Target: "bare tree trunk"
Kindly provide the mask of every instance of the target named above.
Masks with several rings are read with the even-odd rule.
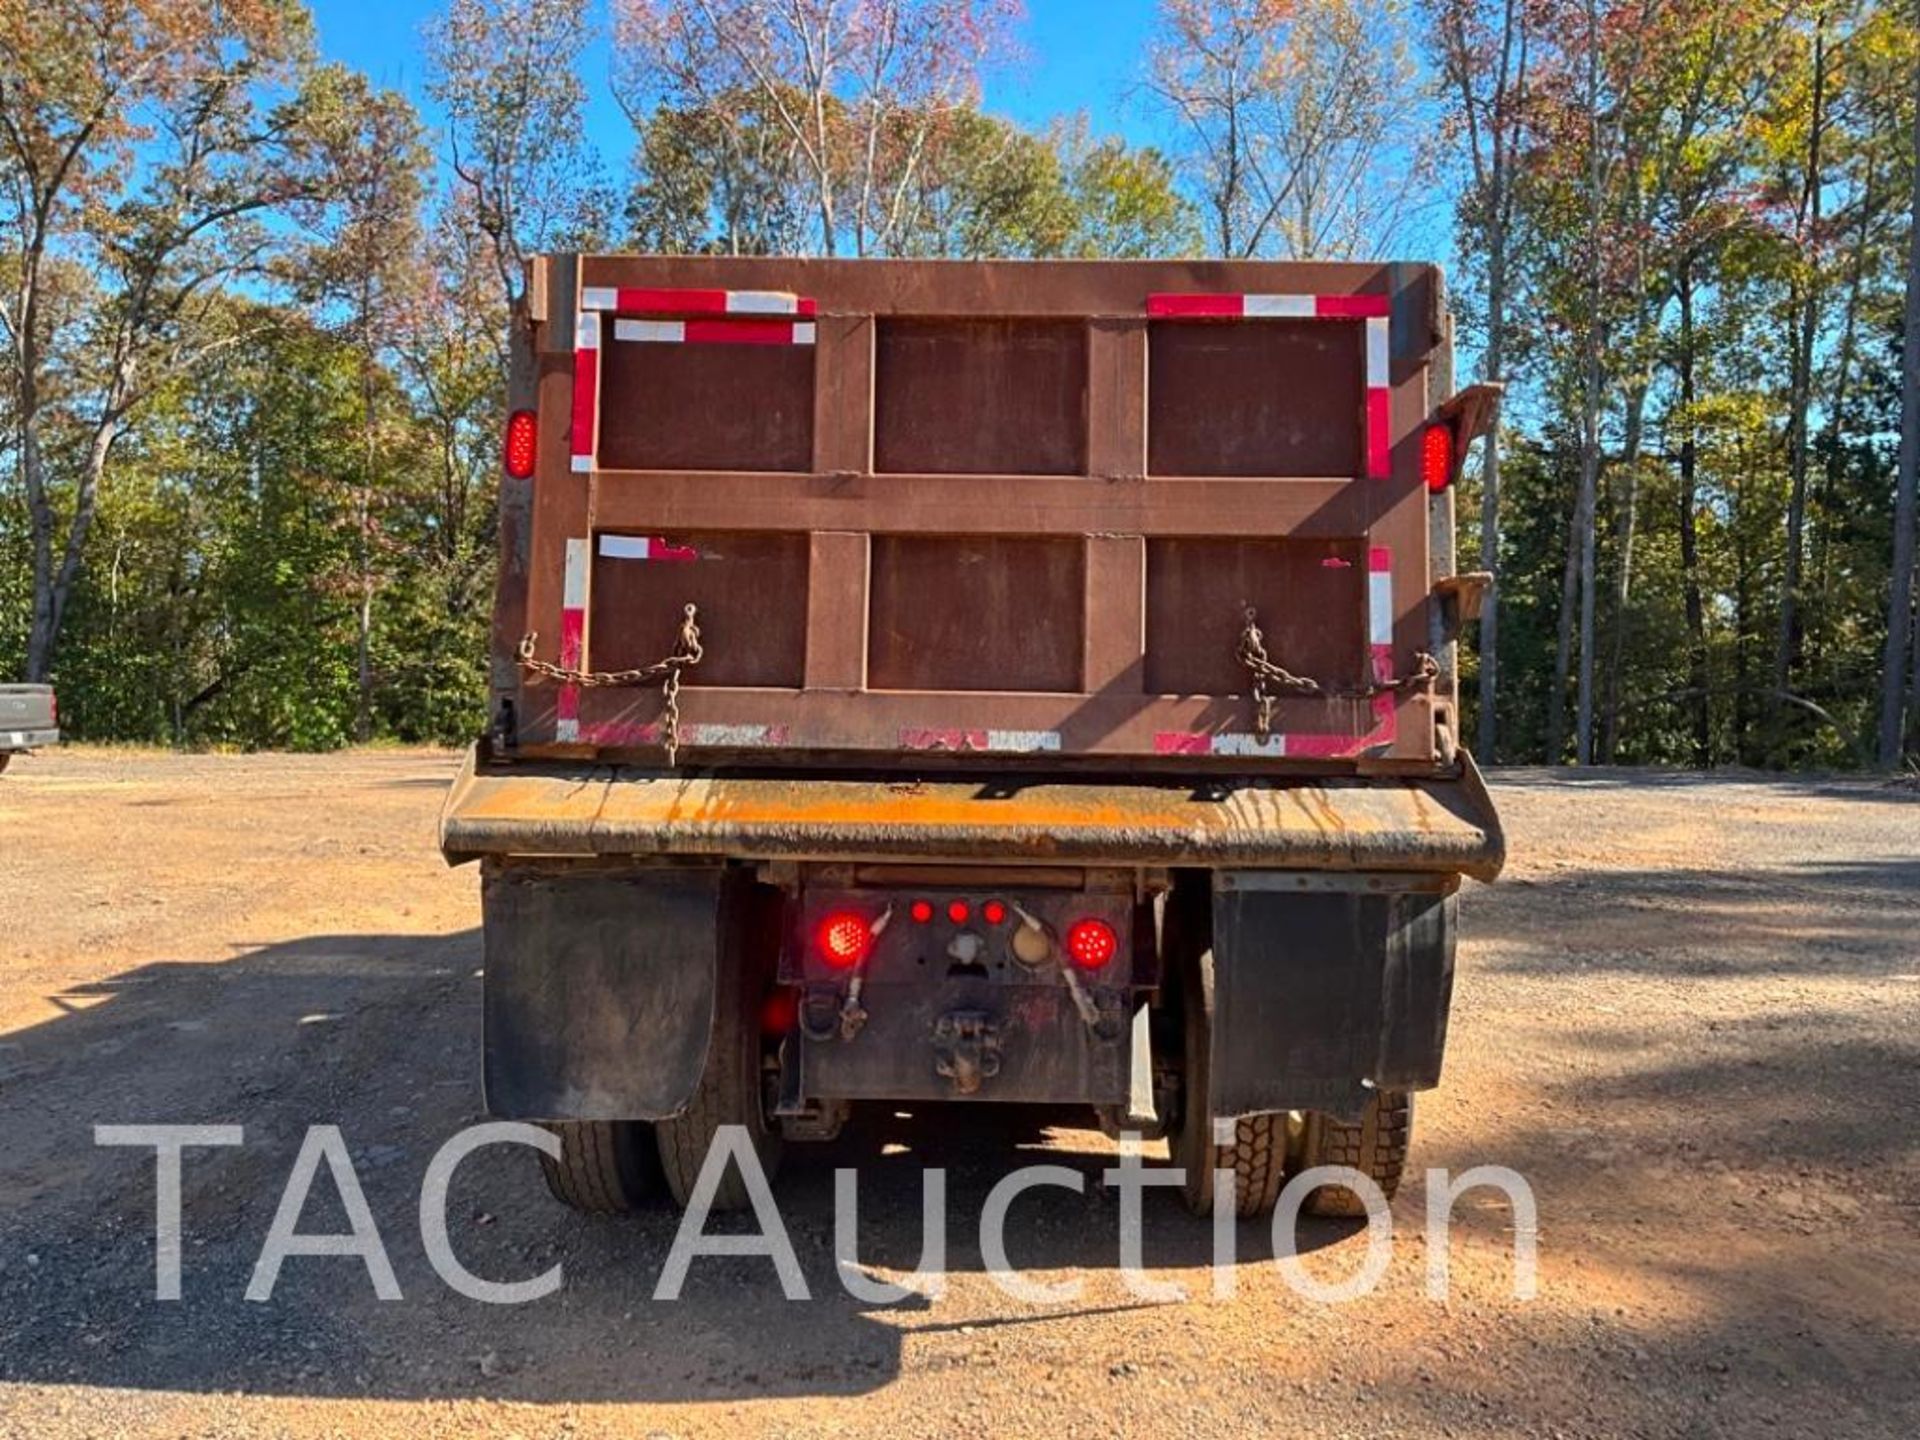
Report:
[[[1902,748],[1903,683],[1911,683],[1915,703],[1920,703],[1920,642],[1914,648],[1915,675],[1908,678],[1904,652],[1912,632],[1912,589],[1915,564],[1916,472],[1920,470],[1920,115],[1917,111],[1914,138],[1915,155],[1913,217],[1910,227],[1903,358],[1901,439],[1895,509],[1892,567],[1883,668],[1877,759],[1884,768],[1898,765]]]
[[[1575,755],[1577,764],[1588,765],[1592,757],[1595,605],[1596,519],[1605,336],[1600,256],[1605,168],[1602,151],[1599,65],[1600,32],[1596,0],[1587,0],[1588,202],[1588,313],[1585,334],[1581,414],[1581,467],[1574,522],[1579,574],[1579,663],[1577,689]]]
[[[1822,150],[1827,73],[1826,14],[1823,8],[1816,23],[1813,79],[1802,241],[1810,270],[1794,296],[1792,361],[1789,400],[1789,463],[1791,487],[1787,517],[1780,618],[1773,668],[1773,689],[1776,694],[1789,693],[1801,635],[1799,595],[1802,584],[1810,441],[1809,411],[1812,403],[1814,354],[1819,318],[1818,231],[1822,214]],[[1788,707],[1776,703],[1772,708],[1772,743],[1784,746]]]
[[[1579,582],[1581,548],[1578,516],[1576,512],[1570,516],[1567,537],[1567,550],[1559,609],[1553,686],[1548,697],[1546,764],[1557,765],[1565,763],[1566,729],[1566,689],[1571,670],[1574,622]]]
[[[1624,480],[1616,524],[1617,563],[1602,715],[1600,756],[1603,763],[1613,764],[1618,737],[1621,684],[1631,596],[1633,553],[1636,535],[1639,465],[1649,384],[1644,376],[1636,380],[1628,399],[1626,425],[1621,461]]]
[[[1682,428],[1678,514],[1684,602],[1688,637],[1688,662],[1695,763],[1705,769],[1713,764],[1711,698],[1697,521],[1698,452],[1694,408],[1697,398],[1693,276],[1690,257],[1682,260],[1678,287],[1680,310],[1680,352],[1678,361]]]

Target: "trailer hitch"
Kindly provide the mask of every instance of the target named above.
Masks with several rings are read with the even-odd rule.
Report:
[[[977,1094],[984,1082],[998,1074],[1001,1067],[1001,1041],[998,1029],[983,1011],[950,1011],[937,1019],[932,1036],[936,1074],[951,1081],[956,1095]]]

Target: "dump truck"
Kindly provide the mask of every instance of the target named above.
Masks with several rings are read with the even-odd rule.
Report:
[[[42,684],[0,684],[0,773],[5,770],[14,755],[55,746],[59,743],[57,704],[53,687]]]
[[[1194,1211],[1270,1212],[1287,1177],[1319,1165],[1349,1165],[1391,1195],[1407,1158],[1413,1094],[1440,1082],[1452,988],[1457,887],[1500,871],[1505,840],[1460,731],[1454,653],[1485,578],[1456,572],[1452,488],[1464,449],[1489,423],[1495,391],[1453,388],[1451,329],[1441,271],[1421,263],[971,262],[553,254],[533,260],[513,335],[487,727],[445,801],[441,849],[483,874],[484,1095],[491,1114],[550,1126],[562,1143],[542,1164],[555,1197],[589,1211],[623,1211],[663,1192],[684,1206],[715,1136],[735,1126],[770,1174],[784,1147],[833,1138],[858,1107],[1007,1104],[1074,1108],[1110,1130],[1165,1138]],[[1359,1190],[1326,1184],[1307,1197],[1309,1210],[1356,1214]],[[732,1171],[714,1199],[747,1202]]]

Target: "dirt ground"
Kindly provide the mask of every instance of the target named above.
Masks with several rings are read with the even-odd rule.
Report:
[[[1514,861],[1498,886],[1468,888],[1448,1077],[1419,1107],[1414,1167],[1513,1166],[1537,1188],[1541,1227],[1538,1298],[1511,1297],[1508,1209],[1485,1191],[1460,1202],[1448,1303],[1425,1297],[1425,1181],[1417,1175],[1396,1201],[1394,1255],[1377,1291],[1344,1307],[1297,1300],[1279,1278],[1262,1226],[1242,1227],[1235,1297],[1209,1295],[1209,1233],[1162,1190],[1146,1201],[1146,1255],[1154,1278],[1187,1285],[1185,1304],[1135,1299],[1117,1271],[1118,1198],[1098,1182],[1113,1147],[1099,1135],[980,1111],[923,1114],[791,1156],[778,1190],[814,1299],[789,1303],[764,1260],[697,1261],[680,1304],[651,1299],[676,1223],[669,1211],[587,1220],[551,1204],[525,1151],[483,1150],[460,1168],[450,1206],[454,1247],[476,1273],[513,1280],[563,1262],[561,1292],[523,1307],[488,1307],[452,1293],[427,1265],[417,1217],[421,1173],[440,1143],[479,1116],[477,877],[439,864],[432,832],[452,757],[434,752],[225,759],[75,750],[16,763],[0,788],[0,1434],[89,1435],[921,1435],[1914,1436],[1920,1416],[1920,795],[1871,783],[1517,772],[1497,778]],[[317,1122],[340,1125],[406,1298],[383,1304],[353,1259],[291,1258],[270,1304],[243,1297],[303,1132]],[[948,1167],[953,1219],[946,1295],[885,1308],[847,1297],[832,1264],[833,1167],[860,1166],[862,1261],[889,1276],[918,1259],[921,1165]],[[242,1123],[246,1144],[186,1158],[184,1299],[154,1302],[152,1160],[91,1142],[94,1124]],[[1014,1211],[1012,1257],[1035,1280],[1084,1279],[1077,1301],[1042,1306],[1009,1299],[984,1273],[972,1219],[995,1178],[1038,1157],[1088,1174],[1087,1194],[1037,1190]],[[1300,1243],[1316,1276],[1350,1274],[1366,1247],[1353,1225],[1306,1222]],[[302,1228],[343,1228],[324,1176]]]

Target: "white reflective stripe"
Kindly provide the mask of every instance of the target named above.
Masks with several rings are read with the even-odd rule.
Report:
[[[602,334],[601,317],[595,313],[584,313],[577,318],[576,333],[576,349],[597,351],[601,348]]]
[[[618,290],[611,287],[584,287],[581,293],[580,309],[587,311],[610,311],[618,308]]]
[[[683,321],[643,321],[622,319],[615,322],[615,335],[618,340],[648,343],[684,343],[686,327]]]
[[[726,308],[728,313],[741,314],[796,314],[798,309],[798,297],[790,293],[757,291],[734,291],[728,293]]]
[[[594,467],[594,460],[592,456],[582,455],[573,455],[570,466],[572,473],[591,473]]]
[[[792,340],[795,345],[814,345],[816,341],[816,324],[809,322],[803,322],[794,324]]]
[[[651,558],[652,540],[648,537],[601,535],[599,542],[599,554],[604,558],[613,558],[646,560]]]
[[[1246,294],[1242,298],[1244,316],[1267,318],[1315,318],[1318,310],[1314,296]]]
[[[1372,317],[1367,320],[1367,383],[1370,389],[1390,385],[1390,323],[1387,317]]]
[[[769,747],[785,744],[785,728],[761,724],[716,724],[703,723],[682,728],[685,732],[683,743],[713,748],[740,747]]]
[[[988,730],[987,735],[987,745],[990,750],[1016,752],[1060,751],[1062,746],[1060,733],[1053,731],[1011,730]]]
[[[1210,739],[1210,754],[1227,756],[1255,756],[1269,758],[1283,758],[1286,753],[1286,738],[1284,734],[1271,734],[1264,741],[1254,734],[1214,734]]]
[[[563,590],[563,608],[569,610],[584,609],[587,591],[588,545],[584,539],[569,539],[566,543],[566,553]]]
[[[1392,644],[1393,614],[1392,582],[1390,572],[1377,571],[1369,573],[1369,615],[1370,643],[1374,645],[1388,645]]]
[[[570,743],[577,742],[579,738],[579,721],[575,719],[560,719],[556,721],[555,734],[556,741],[560,743]]]

